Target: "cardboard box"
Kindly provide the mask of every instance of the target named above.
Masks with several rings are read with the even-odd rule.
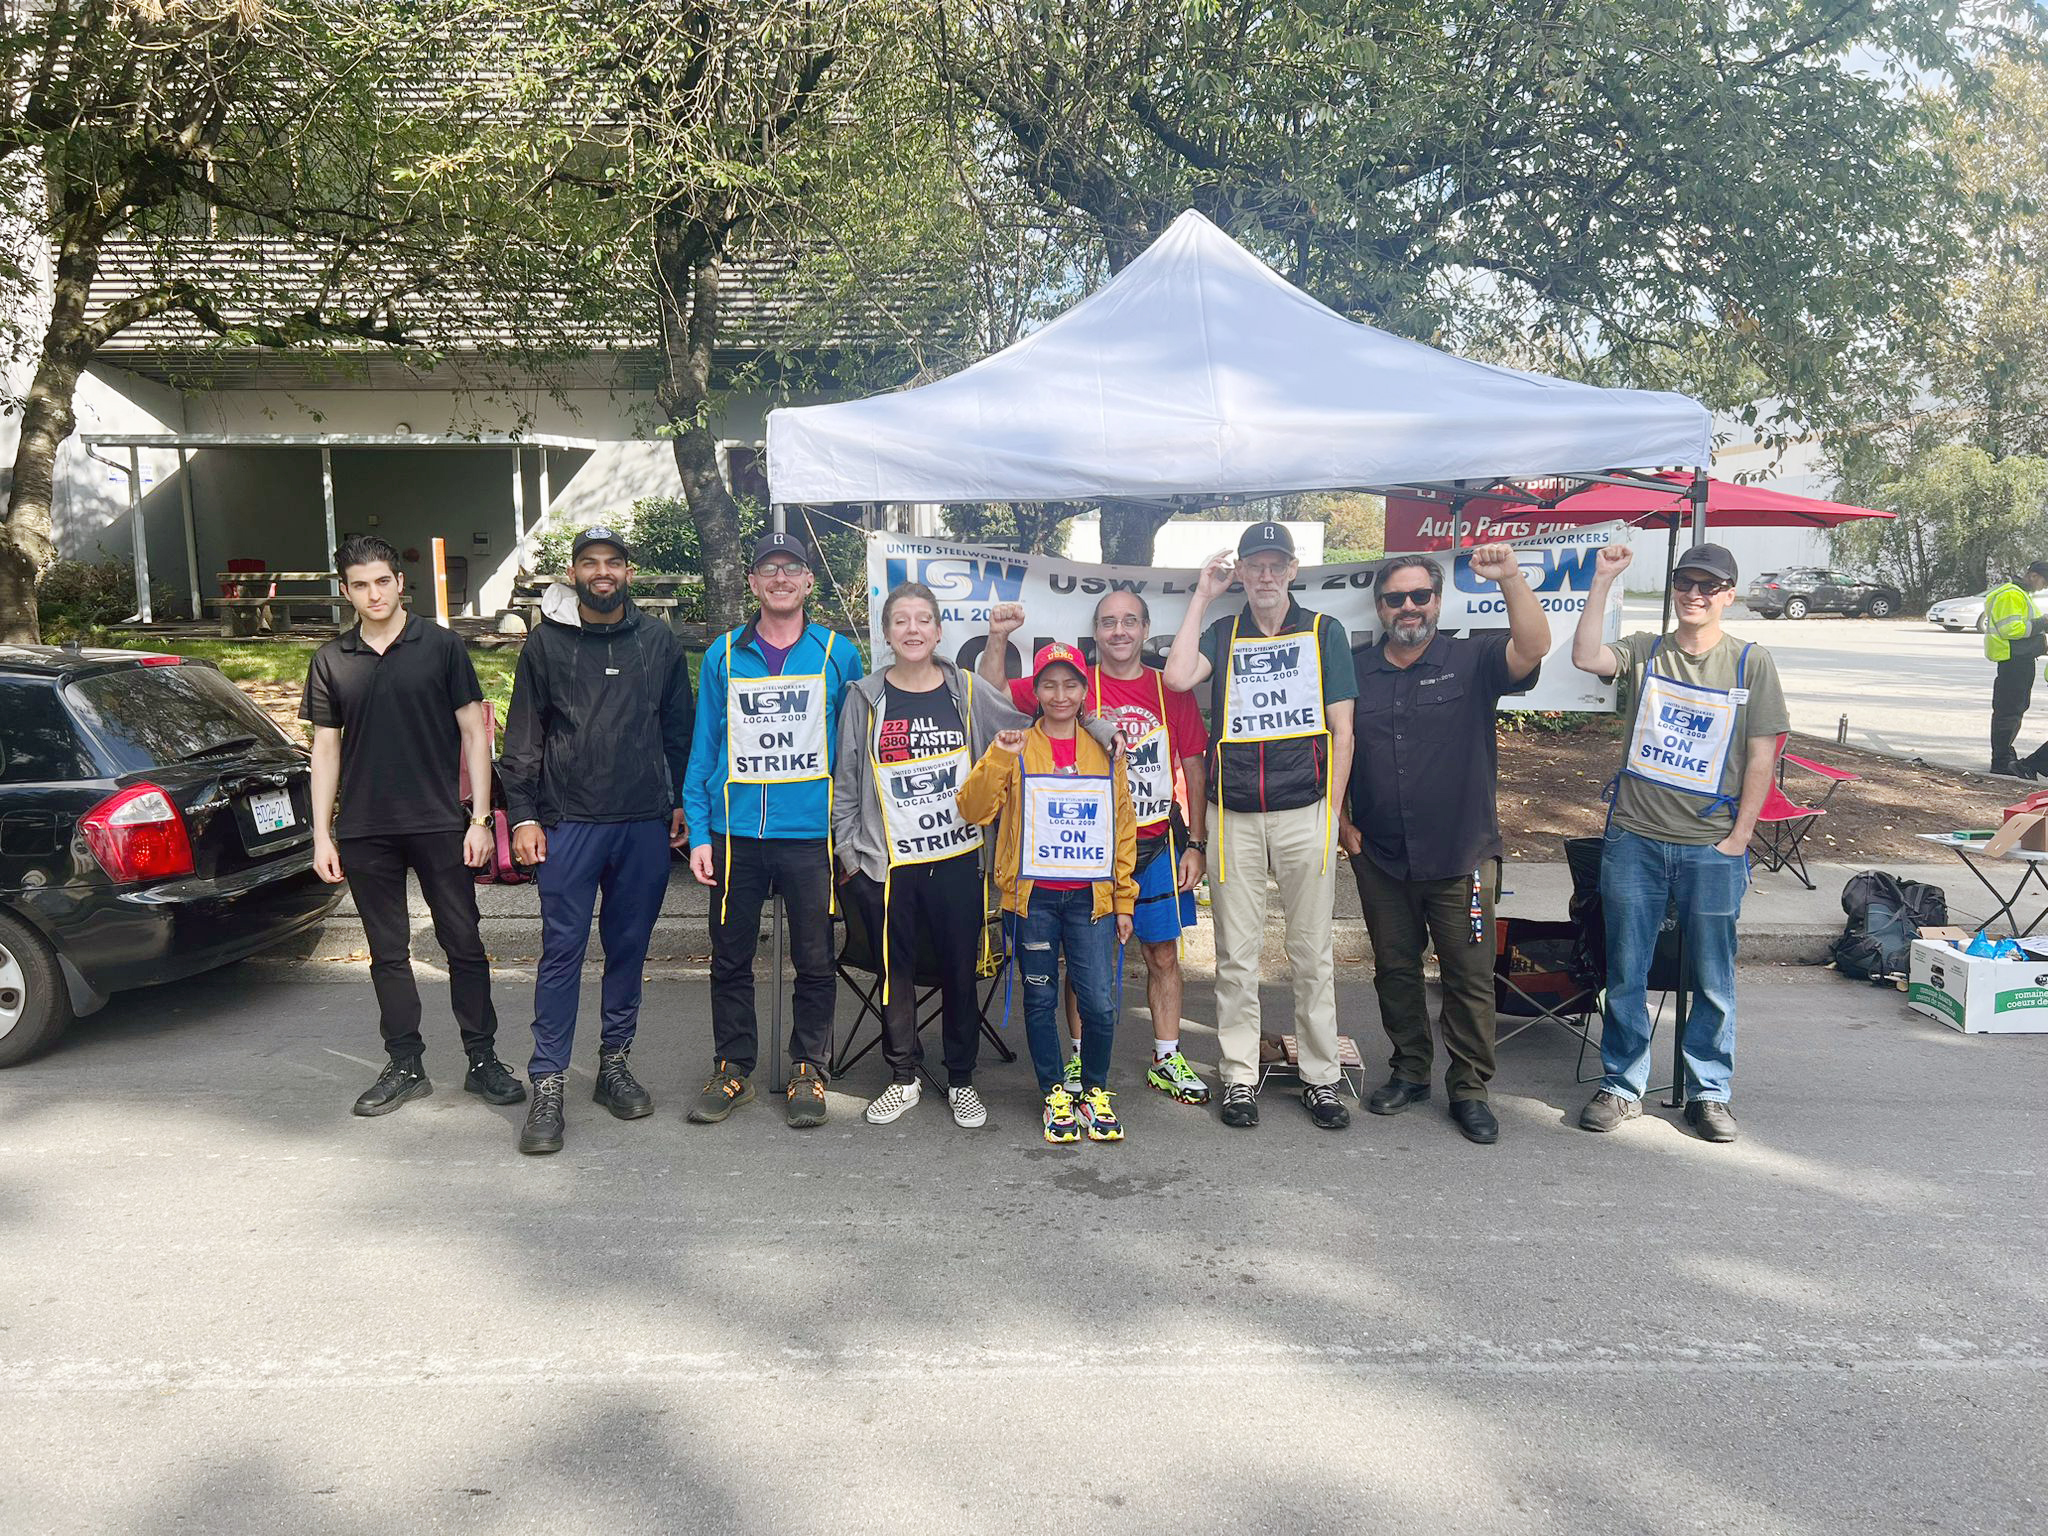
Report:
[[[2048,852],[2048,816],[2038,812],[2029,812],[2008,817],[1993,838],[1983,845],[1985,856],[2000,856],[2014,848],[2032,852]]]
[[[1959,926],[1929,926],[1920,928],[1918,936],[1929,940],[1952,940],[1967,944],[1973,936],[1971,931]]]
[[[1907,994],[1910,1007],[1963,1033],[2048,1033],[2048,960],[2003,961],[1971,957],[1946,944],[1922,938],[1911,943]]]

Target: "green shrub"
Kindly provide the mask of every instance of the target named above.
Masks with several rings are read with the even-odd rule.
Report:
[[[137,611],[133,564],[125,560],[86,561],[69,559],[56,561],[45,572],[38,587],[38,608],[45,639],[83,638],[87,633],[124,620]],[[182,611],[187,601],[170,582],[151,582],[152,606],[159,616],[174,610]]]

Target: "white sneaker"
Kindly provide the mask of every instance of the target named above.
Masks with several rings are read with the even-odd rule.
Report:
[[[987,1109],[972,1086],[949,1088],[948,1096],[956,1126],[964,1128],[980,1128],[987,1123]]]
[[[865,1119],[874,1124],[886,1124],[894,1122],[920,1101],[921,1085],[914,1081],[907,1084],[893,1083],[865,1108]]]

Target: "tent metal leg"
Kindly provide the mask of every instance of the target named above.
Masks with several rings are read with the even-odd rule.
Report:
[[[785,1035],[783,1019],[784,1001],[783,976],[785,952],[784,909],[782,898],[778,893],[773,900],[773,956],[770,982],[771,1024],[765,1047],[771,1063],[771,1088],[774,1093],[781,1094],[786,1090]]]

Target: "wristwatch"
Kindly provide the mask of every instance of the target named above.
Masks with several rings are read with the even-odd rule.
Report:
[[[1189,839],[1185,845],[1188,849],[1206,854],[1208,843],[1206,839]]]
[[[471,818],[469,825],[478,828],[490,828],[493,823],[493,817],[487,814],[483,816]]]

